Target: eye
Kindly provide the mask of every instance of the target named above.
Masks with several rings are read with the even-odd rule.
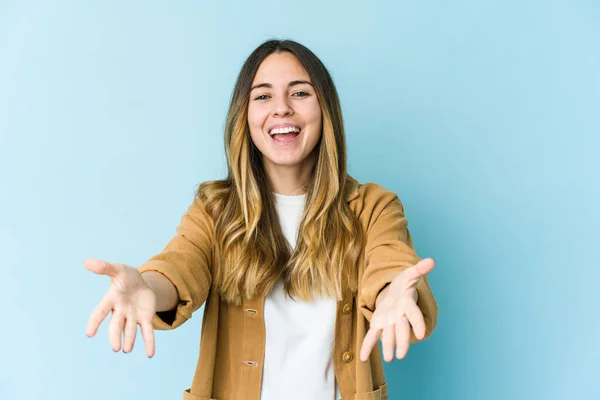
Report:
[[[270,97],[267,95],[261,95],[257,97],[256,96],[255,100],[265,100]]]
[[[293,96],[300,97],[306,97],[310,95],[306,92],[299,91],[301,92],[297,92],[293,94]]]

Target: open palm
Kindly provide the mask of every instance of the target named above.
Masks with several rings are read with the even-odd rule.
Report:
[[[103,320],[112,311],[109,326],[109,339],[112,349],[116,352],[120,350],[123,343],[123,352],[128,353],[132,351],[137,333],[137,325],[140,325],[142,335],[146,345],[146,352],[149,357],[153,357],[155,350],[155,342],[152,321],[156,308],[156,297],[153,291],[144,280],[137,269],[123,264],[111,263],[99,260],[88,259],[83,262],[86,269],[100,275],[110,276],[110,286],[104,297],[90,316],[86,329],[86,334],[90,337],[94,336]]]
[[[424,317],[416,302],[417,295],[416,291],[417,283],[429,273],[435,267],[434,259],[428,258],[423,260],[399,273],[390,284],[386,293],[378,303],[371,318],[369,330],[364,338],[360,353],[360,358],[363,362],[367,360],[374,346],[381,340],[384,358],[387,362],[394,360],[394,348],[397,359],[403,359],[407,353],[411,342],[411,329],[418,340],[423,339],[426,333]]]

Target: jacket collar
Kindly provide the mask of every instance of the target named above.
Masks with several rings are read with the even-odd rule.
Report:
[[[347,202],[351,202],[353,200],[358,197],[359,193],[358,191],[359,185],[358,181],[351,176],[347,174],[346,177],[347,177],[345,187],[345,198]]]

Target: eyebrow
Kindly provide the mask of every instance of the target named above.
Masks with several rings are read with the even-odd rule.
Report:
[[[312,83],[306,80],[296,80],[289,82],[288,87],[292,87],[293,86],[303,84],[308,84],[312,86]],[[261,84],[254,85],[251,89],[251,91],[258,88],[273,88],[273,85],[269,83],[259,83]]]

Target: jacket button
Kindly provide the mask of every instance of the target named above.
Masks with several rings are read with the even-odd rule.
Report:
[[[353,354],[354,353],[346,351],[348,352],[344,352],[342,356],[342,360],[347,363],[351,362],[353,359]]]
[[[349,303],[345,303],[342,309],[343,314],[349,314],[352,310],[352,305]]]

